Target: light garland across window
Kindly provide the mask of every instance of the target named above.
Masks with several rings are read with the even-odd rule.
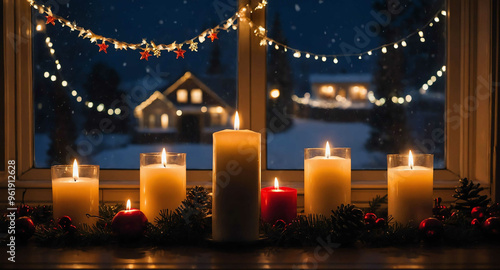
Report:
[[[27,0],[34,9],[38,10],[40,14],[46,14],[47,19],[46,24],[50,24],[55,25],[55,21],[58,21],[62,27],[67,26],[73,31],[79,31],[79,37],[88,38],[92,43],[96,42],[99,47],[99,52],[103,51],[106,53],[109,46],[106,42],[113,44],[116,50],[141,50],[140,55],[140,60],[148,60],[151,51],[155,57],[161,57],[161,51],[165,50],[176,53],[176,58],[184,58],[185,50],[181,49],[186,45],[191,52],[198,52],[198,42],[203,43],[207,38],[213,41],[218,38],[219,29],[228,31],[238,29],[238,22],[246,22],[257,37],[261,38],[260,46],[269,46],[277,50],[291,51],[296,59],[303,57],[316,60],[320,60],[324,62],[331,60],[334,64],[338,64],[341,57],[355,57],[361,60],[364,55],[372,55],[374,52],[379,51],[384,54],[389,50],[407,46],[409,38],[418,34],[420,43],[426,42],[423,30],[441,21],[440,16],[447,16],[447,12],[443,10],[438,11],[426,24],[404,37],[396,41],[389,43],[358,53],[330,54],[319,54],[300,50],[279,42],[267,36],[267,30],[262,26],[256,26],[250,18],[249,14],[257,10],[262,9],[267,5],[267,1],[263,0],[252,9],[248,4],[238,10],[233,16],[228,19],[223,21],[213,28],[209,28],[205,30],[200,34],[188,40],[178,43],[175,41],[169,44],[156,44],[152,41],[148,41],[144,38],[141,43],[130,43],[122,41],[96,34],[92,31],[79,26],[75,22],[71,22],[63,18],[52,13],[50,7],[38,4],[33,0]],[[36,29],[43,28],[37,26]],[[97,41],[101,41],[100,45]]]

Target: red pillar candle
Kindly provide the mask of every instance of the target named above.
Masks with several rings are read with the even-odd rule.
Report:
[[[288,223],[292,221],[297,215],[297,190],[293,188],[285,187],[279,187],[279,184],[277,178],[275,178],[275,183],[274,187],[266,187],[261,190],[261,216],[264,222],[269,223],[274,223],[278,220],[282,220]]]
[[[148,220],[147,219],[143,212],[137,209],[131,209],[130,199],[128,200],[126,210],[123,210],[117,213],[113,219],[111,226],[114,232],[116,232],[119,236],[129,238],[137,238],[143,235],[147,225]]]

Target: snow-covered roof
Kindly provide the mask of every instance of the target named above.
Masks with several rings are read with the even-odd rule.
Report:
[[[342,74],[311,74],[309,78],[311,84],[312,83],[347,83],[351,82],[358,83],[371,83],[373,75],[369,73],[344,73]]]

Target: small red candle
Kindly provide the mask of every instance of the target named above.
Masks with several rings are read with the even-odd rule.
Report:
[[[141,210],[135,209],[131,209],[131,205],[130,200],[128,200],[126,210],[121,211],[116,214],[112,221],[112,228],[114,232],[123,237],[134,238],[142,236],[146,228],[147,222],[147,218]]]
[[[274,187],[266,187],[261,190],[261,215],[264,222],[269,223],[274,223],[278,220],[282,220],[288,223],[292,221],[297,215],[297,190],[293,188],[285,187],[279,187],[279,184],[277,178],[275,178],[275,183]]]

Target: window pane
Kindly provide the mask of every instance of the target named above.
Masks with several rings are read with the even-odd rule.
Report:
[[[35,22],[33,41],[33,83],[35,114],[35,167],[46,168],[53,164],[70,164],[70,159],[77,158],[83,163],[97,164],[106,169],[139,169],[139,153],[158,152],[164,147],[171,152],[188,153],[187,165],[188,169],[210,169],[212,164],[212,133],[230,126],[228,121],[234,113],[236,104],[237,48],[237,31],[219,31],[218,38],[212,42],[208,38],[202,43],[197,39],[199,52],[193,52],[184,44],[185,55],[176,59],[176,53],[162,50],[159,59],[152,52],[148,60],[140,60],[141,50],[120,50],[110,43],[106,53],[88,39],[78,37],[79,31],[71,31],[56,21],[56,25],[45,24],[46,18],[35,11],[32,15]],[[97,34],[131,43],[140,43],[144,38],[157,44],[168,44],[191,39],[233,15],[229,12],[221,13],[209,0],[187,1],[132,1],[95,1],[72,1],[67,4],[55,6],[53,12]]]
[[[304,148],[325,147],[326,140],[334,147],[351,147],[353,169],[386,169],[386,155],[390,153],[407,153],[410,149],[415,152],[435,154],[435,168],[445,168],[444,129],[446,74],[446,23],[445,0],[388,1],[382,0],[360,1],[296,1],[285,2],[269,1],[267,12],[267,23],[268,37],[279,43],[267,42],[267,125],[268,129],[267,162],[268,169],[303,169]],[[285,52],[283,43],[289,46]]]

